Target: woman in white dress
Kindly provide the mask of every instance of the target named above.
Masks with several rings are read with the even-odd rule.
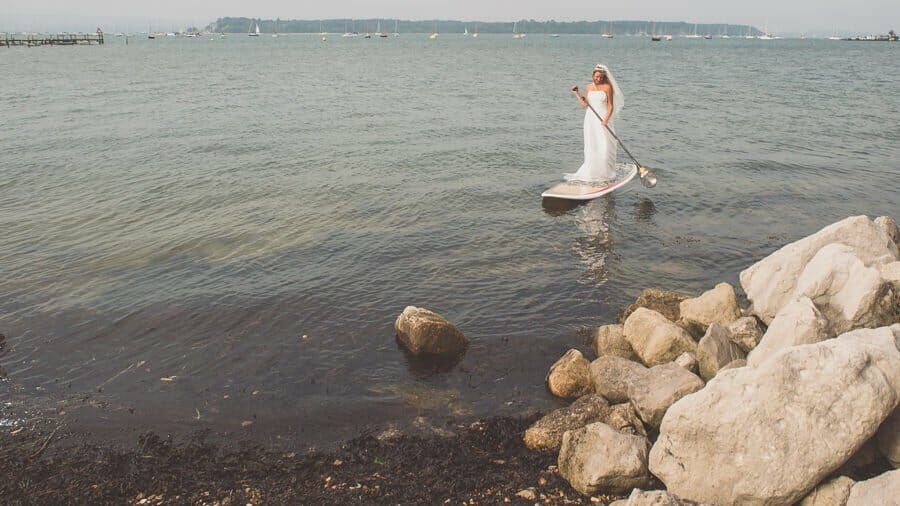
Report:
[[[624,105],[624,97],[615,80],[605,65],[598,64],[592,71],[592,82],[585,87],[586,94],[583,98],[578,92],[578,86],[573,86],[572,90],[585,112],[584,125],[584,162],[577,172],[572,174],[565,174],[565,179],[571,181],[582,181],[596,183],[608,181],[616,177],[616,158],[617,146],[616,141],[606,128],[607,124],[612,128],[612,122]],[[600,116],[602,121],[587,107],[589,103]]]

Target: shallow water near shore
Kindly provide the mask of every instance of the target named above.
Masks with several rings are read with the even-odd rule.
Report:
[[[525,38],[404,35],[395,39],[344,39],[299,35],[213,39],[111,39],[102,47],[17,48],[0,52],[0,69],[11,85],[0,98],[4,135],[0,136],[0,332],[7,336],[0,353],[0,401],[68,405],[69,415],[98,430],[151,427],[175,431],[205,428],[291,434],[312,446],[424,417],[434,423],[491,414],[515,414],[557,406],[542,385],[548,367],[570,346],[588,351],[577,329],[608,323],[647,286],[698,293],[723,280],[736,285],[738,272],[779,247],[852,214],[900,216],[900,106],[895,44],[823,41],[687,40],[655,44],[644,38],[530,35]],[[582,205],[540,200],[540,192],[580,165],[582,114],[568,88],[588,82],[590,69],[599,61],[611,67],[628,99],[617,133],[642,163],[655,169],[661,183],[651,191],[634,182],[626,190]],[[473,340],[465,359],[447,371],[409,360],[394,341],[393,322],[406,305],[424,306],[446,316]],[[76,399],[98,410],[71,409]]]

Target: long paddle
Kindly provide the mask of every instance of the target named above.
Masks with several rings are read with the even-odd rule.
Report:
[[[608,125],[604,125],[607,130],[613,137],[632,160],[638,167],[639,176],[642,184],[646,187],[651,188],[655,187],[657,183],[657,179],[655,175],[652,171],[641,164],[631,153]],[[578,93],[578,88],[576,85],[572,90],[581,98],[585,100],[585,103],[601,122],[604,120],[588,101]]]

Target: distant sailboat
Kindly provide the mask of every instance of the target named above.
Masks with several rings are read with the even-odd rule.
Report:
[[[258,37],[260,34],[259,26],[257,22],[252,22],[250,28],[248,35],[249,36],[254,37]],[[254,32],[254,28],[255,26],[255,30]]]
[[[518,33],[517,28],[517,22],[514,22],[513,33],[513,38],[515,39],[519,39],[524,38],[525,34],[523,33]]]
[[[438,34],[436,24],[436,20],[434,23],[434,30],[433,32],[429,37],[430,40],[435,40],[438,38]]]
[[[478,25],[476,22],[475,27],[475,29],[473,34],[472,35],[473,38],[477,38],[479,36],[478,31]]]
[[[651,34],[651,41],[652,41],[656,42],[661,41],[661,37],[656,35],[655,28],[655,22],[652,23]]]
[[[380,23],[380,19],[377,23],[377,29],[375,34],[377,37],[384,38],[388,37],[388,34],[381,31]]]
[[[697,24],[694,24],[694,26],[693,33],[685,36],[687,38],[695,39],[702,38],[702,36],[698,35],[697,32]]]
[[[274,25],[272,37],[275,38],[279,37],[278,36],[277,27],[278,29],[278,20],[276,20]]]
[[[469,34],[469,33],[467,29],[467,25],[464,25],[464,31],[463,35],[468,36]]]
[[[395,29],[393,34],[391,34],[395,37],[399,37],[400,36],[398,28],[398,20],[395,20]]]
[[[613,38],[614,36],[612,32],[609,28],[609,23],[607,23],[607,29],[602,35],[602,37],[607,38]]]
[[[358,37],[359,33],[355,31],[355,22],[351,20],[351,29],[350,31],[345,31],[345,33],[341,36],[347,38]],[[346,26],[345,25],[345,30],[346,30]]]

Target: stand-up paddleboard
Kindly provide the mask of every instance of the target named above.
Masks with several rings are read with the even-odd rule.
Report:
[[[575,200],[589,200],[600,197],[624,186],[635,177],[638,171],[636,164],[617,163],[616,177],[613,181],[596,184],[579,181],[566,181],[555,185],[542,193],[542,197],[547,198],[555,198]]]

